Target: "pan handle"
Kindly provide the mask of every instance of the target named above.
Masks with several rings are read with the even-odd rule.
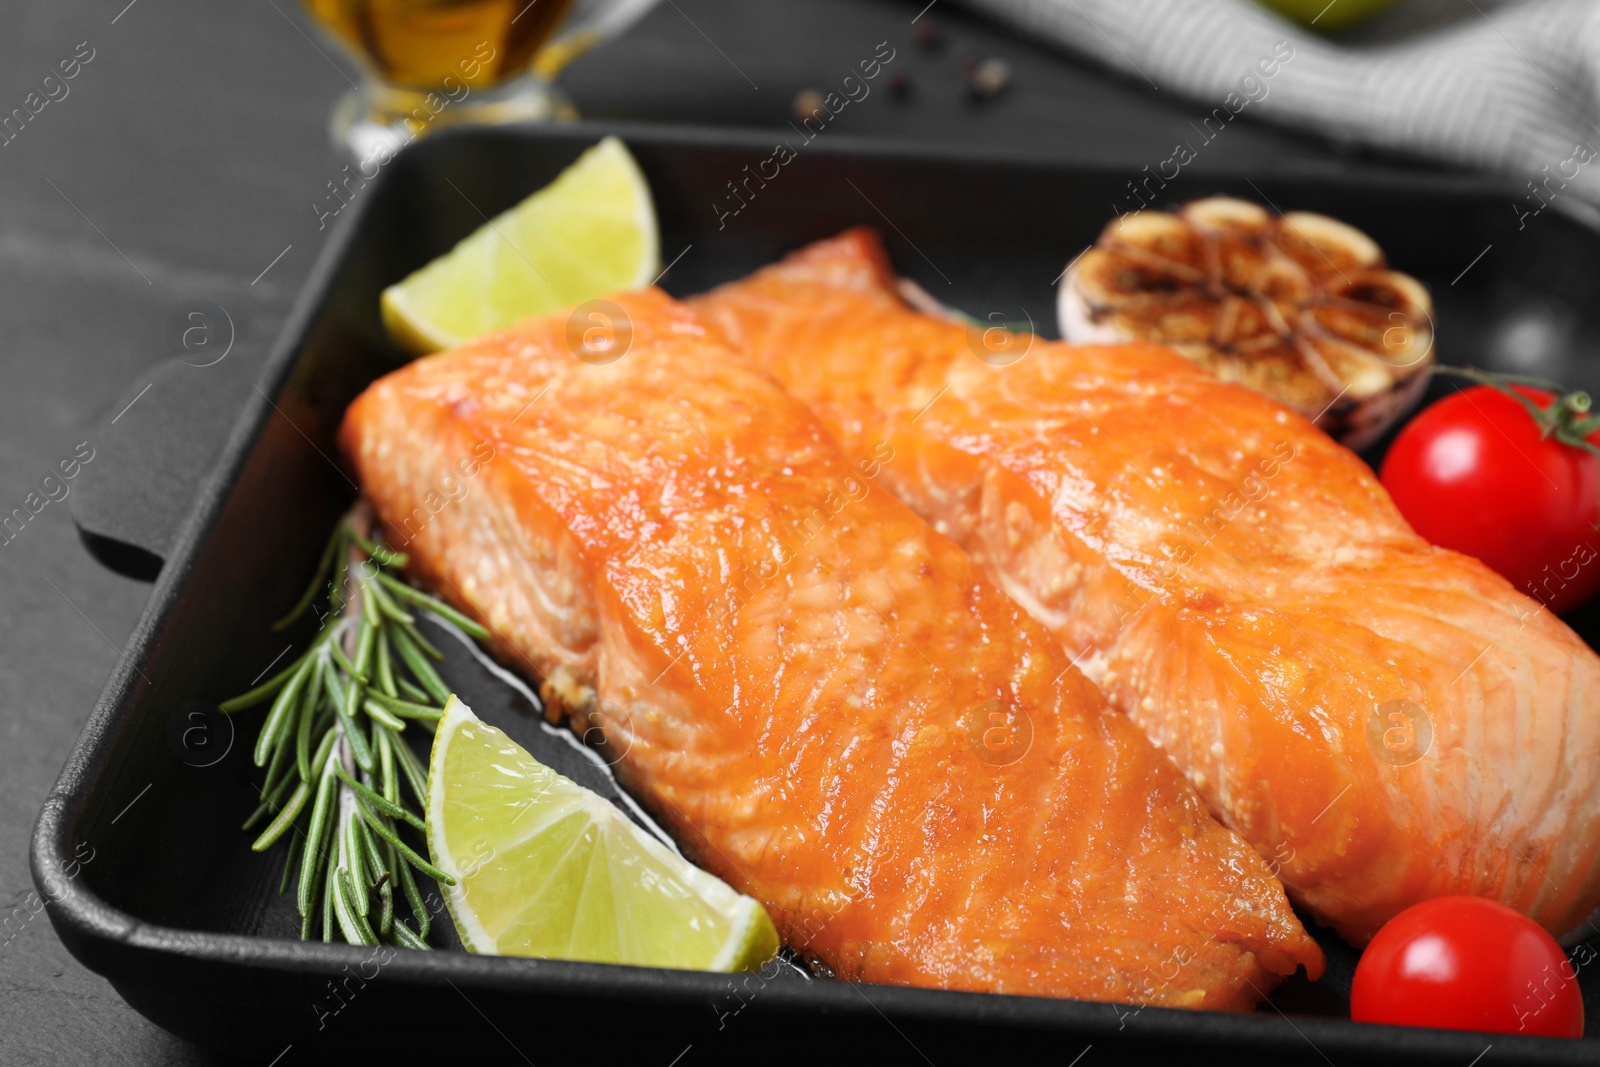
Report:
[[[173,357],[135,378],[92,426],[82,431],[94,455],[69,485],[66,501],[84,546],[97,561],[118,574],[153,582],[171,550],[176,534],[220,458],[231,431],[248,402],[255,379],[247,361],[236,358],[209,365]]]

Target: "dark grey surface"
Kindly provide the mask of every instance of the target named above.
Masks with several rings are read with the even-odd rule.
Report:
[[[224,428],[325,239],[312,206],[341,166],[326,145],[326,117],[349,76],[334,48],[308,40],[294,0],[136,0],[10,5],[0,40],[0,114],[20,105],[50,69],[85,40],[95,51],[62,100],[51,103],[0,154],[0,321],[0,515],[43,498],[40,481],[84,441],[96,456],[80,479],[114,468],[140,418],[191,418]],[[844,0],[678,0],[661,4],[628,38],[578,63],[564,81],[581,110],[589,115],[786,129],[792,97],[803,88],[826,91],[886,39],[911,84],[904,100],[881,88],[835,120],[839,131],[1117,162],[1137,171],[1164,158],[1200,107],[1059,57],[940,5],[924,16],[939,28],[942,46],[927,50],[913,43],[910,24],[923,2]],[[202,1063],[210,1060],[145,1022],[59,946],[33,894],[25,854],[33,818],[145,601],[149,586],[113,575],[89,560],[62,501],[48,503],[0,552],[0,921],[0,1064]],[[221,364],[155,372],[171,354],[171,316],[208,300],[231,318],[234,345]],[[1336,148],[1240,122],[1194,166],[1201,168],[1277,157],[1329,159]],[[1006,58],[1013,86],[997,100],[969,100],[958,63],[965,54]],[[175,374],[211,377],[182,383],[196,410],[150,403]],[[202,473],[211,456],[173,457],[174,477]]]

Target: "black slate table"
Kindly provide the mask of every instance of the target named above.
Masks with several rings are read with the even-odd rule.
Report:
[[[169,352],[173,315],[207,300],[232,320],[233,347],[185,416],[224,429],[331,229],[319,229],[316,207],[341,165],[327,144],[327,114],[354,74],[338,51],[316,36],[293,0],[61,0],[9,6],[0,38],[0,116],[21,105],[60,61],[89,55],[67,90],[0,147],[0,514],[46,502],[0,550],[0,1064],[199,1064],[211,1059],[145,1022],[59,945],[34,893],[25,858],[33,819],[147,598],[149,586],[103,570],[81,547],[60,486],[42,482],[60,463],[93,450],[89,468],[113,472],[142,416],[140,387]],[[881,41],[889,42],[908,81],[903,97],[880,91],[838,117],[838,133],[1124,163],[1132,174],[1167,155],[1202,106],[1041,47],[944,3],[920,16],[938,31],[934,46],[917,43],[912,24],[927,0],[666,0],[625,38],[576,63],[562,81],[585,115],[786,130],[797,92],[828,89]],[[1202,168],[1287,158],[1313,163],[1353,151],[1244,120],[1196,166]],[[962,72],[963,59],[1002,58],[1011,68],[1011,85],[995,99],[974,100]],[[164,459],[177,486],[204,474],[214,456],[199,454]]]

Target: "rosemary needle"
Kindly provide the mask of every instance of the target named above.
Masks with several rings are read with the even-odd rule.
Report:
[[[355,806],[365,824],[396,848],[409,863],[438,882],[448,885],[456,885],[454,877],[434,866],[408,846],[404,844],[394,832],[383,825],[380,819],[358,801]]]
[[[426,719],[438,719],[442,714],[442,709],[428,705],[405,700],[376,691],[369,691],[366,698],[381,705],[384,709],[392,714],[403,718]]]
[[[281,897],[286,893],[291,880],[292,875],[297,868],[303,841],[298,835],[290,839],[290,844],[280,879],[278,893]]]
[[[369,582],[367,589],[378,608],[380,613],[397,622],[408,624],[414,623],[414,617],[399,606],[391,594],[387,592],[381,582]]]
[[[297,659],[267,681],[238,696],[219,704],[219,709],[223,714],[228,714],[251,707],[269,698],[281,688],[302,665],[302,659]]]
[[[254,754],[254,761],[257,767],[265,766],[270,755],[278,750],[276,746],[282,726],[291,710],[297,708],[301,693],[307,679],[312,661],[308,656],[302,660],[299,667],[286,685],[278,692],[259,735]]]
[[[319,666],[313,669],[312,686],[312,694],[308,699],[296,726],[295,751],[297,772],[302,780],[309,782],[311,778],[311,769],[314,764],[310,756],[310,738],[321,701],[321,695],[323,684],[323,673]]]
[[[378,743],[379,769],[379,780],[386,800],[398,804],[399,798],[399,782],[395,775],[395,760],[392,736],[388,730],[380,730],[374,732]]]
[[[336,642],[328,646],[330,657],[342,672],[352,678],[359,678],[360,676],[352,659]]]
[[[368,678],[380,625],[380,619],[364,620],[358,632],[356,654],[353,661],[354,673],[360,679]],[[363,604],[371,604],[371,600],[363,597]]]
[[[386,694],[390,696],[396,696],[398,691],[397,683],[393,671],[393,659],[390,642],[385,640],[377,643],[376,669],[379,688]]]
[[[330,772],[325,759],[309,826],[306,832],[307,844],[304,851],[298,897],[298,906],[303,916],[309,917],[315,909],[316,883],[321,871],[325,841],[332,818],[332,809],[335,802],[337,779]]]
[[[426,943],[409,929],[403,921],[395,921],[391,935],[396,943],[406,947],[424,949],[428,947]],[[426,937],[426,925],[422,936]]]
[[[448,699],[449,691],[443,681],[412,640],[404,628],[397,626],[392,635],[394,647],[428,695],[441,705]]]
[[[486,640],[490,635],[489,631],[479,623],[437,599],[380,572],[377,581],[398,596],[418,606],[429,610],[451,622],[477,640]]]
[[[400,731],[404,729],[406,723],[372,699],[368,698],[364,700],[362,706],[374,720],[375,722],[395,731]]]
[[[431,918],[409,864],[397,864],[402,891],[408,905],[419,923],[419,932],[411,936],[421,944],[425,942],[431,928]],[[396,930],[404,929],[409,935],[410,930],[401,922],[395,922]]]
[[[428,768],[405,740],[408,725],[431,734],[451,693],[431,661],[443,655],[417,628],[417,611],[430,611],[478,639],[489,635],[478,623],[387,571],[407,566],[410,558],[382,543],[366,503],[359,503],[334,527],[306,590],[273,630],[287,629],[325,598],[328,608],[321,631],[294,661],[264,682],[218,706],[229,714],[267,705],[252,753],[254,765],[265,768],[260,804],[245,825],[247,831],[268,820],[251,845],[255,851],[286,847],[280,893],[295,879],[301,937],[426,949],[432,917],[416,877],[416,871],[443,882],[449,878],[400,835],[424,831]]]
[[[347,519],[346,527],[358,545],[368,556],[381,565],[403,568],[408,564],[409,558],[406,554],[375,544],[361,535]]]
[[[392,937],[394,923],[394,889],[393,880],[387,872],[399,865],[395,857],[393,848],[385,843],[382,849],[381,866],[385,873],[381,875],[375,887],[379,894],[380,904],[380,920],[378,931],[380,937]]]
[[[309,783],[300,781],[279,813],[252,845],[252,850],[259,852],[264,851],[289,829],[302,811],[310,794]]]
[[[401,818],[419,830],[426,829],[423,821],[410,813],[401,806],[390,801],[368,786],[361,783],[340,768],[336,768],[336,772],[344,783],[352,789],[367,803],[384,815],[394,818]]]
[[[319,586],[340,547],[341,538],[337,534],[330,538],[319,561],[316,571],[302,596],[286,615],[275,622],[272,626],[273,632],[279,632],[291,625],[312,605],[319,590]]]
[[[442,652],[422,635],[414,624],[401,624],[399,628],[417,649],[424,653],[429,658],[436,661],[442,661],[444,657]]]
[[[425,807],[427,799],[427,770],[409,747],[395,740],[393,747],[399,766],[419,805]]]

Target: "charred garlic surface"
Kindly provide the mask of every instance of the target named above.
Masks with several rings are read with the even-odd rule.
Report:
[[[1254,203],[1221,197],[1192,201],[1174,213],[1140,210],[1113,221],[1063,278],[1057,295],[1061,332],[1068,341],[1101,343],[1145,340],[1167,345],[1223,378],[1252,388],[1302,412],[1344,443],[1357,449],[1373,440],[1422,393],[1435,357],[1431,297],[1415,278],[1388,269],[1381,249],[1367,234],[1335,219],[1303,211],[1277,215]]]

